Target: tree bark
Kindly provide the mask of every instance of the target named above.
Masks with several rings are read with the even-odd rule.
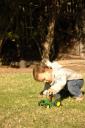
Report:
[[[55,19],[53,18],[51,22],[49,24],[48,29],[48,33],[46,37],[46,39],[43,45],[43,49],[44,47],[43,52],[42,59],[46,59],[44,58],[49,59],[49,55],[51,46],[53,42],[54,36],[54,31],[55,23]]]
[[[52,0],[51,3],[52,1],[51,11],[50,9],[51,13],[51,18],[49,22],[48,29],[48,34],[47,34],[45,42],[43,44],[43,50],[42,61],[44,59],[48,59],[49,60],[50,59],[49,54],[50,56],[50,50],[53,42],[54,36],[55,20],[56,18],[56,0]]]

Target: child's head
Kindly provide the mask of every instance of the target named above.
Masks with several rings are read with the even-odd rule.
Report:
[[[33,69],[33,75],[34,79],[38,81],[51,82],[52,80],[52,69],[48,68],[49,67],[38,65],[36,65]]]

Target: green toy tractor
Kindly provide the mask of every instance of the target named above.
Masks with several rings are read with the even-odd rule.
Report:
[[[60,107],[61,106],[61,102],[58,100],[56,100],[53,102],[48,99],[44,99],[38,102],[39,107],[40,106],[43,106],[47,108],[52,108],[50,107],[54,106]]]

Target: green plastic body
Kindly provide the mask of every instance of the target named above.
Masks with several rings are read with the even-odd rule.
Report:
[[[41,106],[47,107],[51,108],[52,106],[52,102],[47,99],[44,99],[40,101],[39,100],[38,105]]]
[[[53,107],[51,106],[55,106],[59,107],[61,104],[61,102],[60,101],[56,101],[52,102],[51,101],[47,99],[44,99],[38,102],[39,107],[40,106],[43,106],[49,108]],[[58,102],[58,106],[57,104]]]

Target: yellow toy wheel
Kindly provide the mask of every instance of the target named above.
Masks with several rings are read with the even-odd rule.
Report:
[[[57,101],[56,104],[57,108],[58,107],[61,105],[60,101]]]

